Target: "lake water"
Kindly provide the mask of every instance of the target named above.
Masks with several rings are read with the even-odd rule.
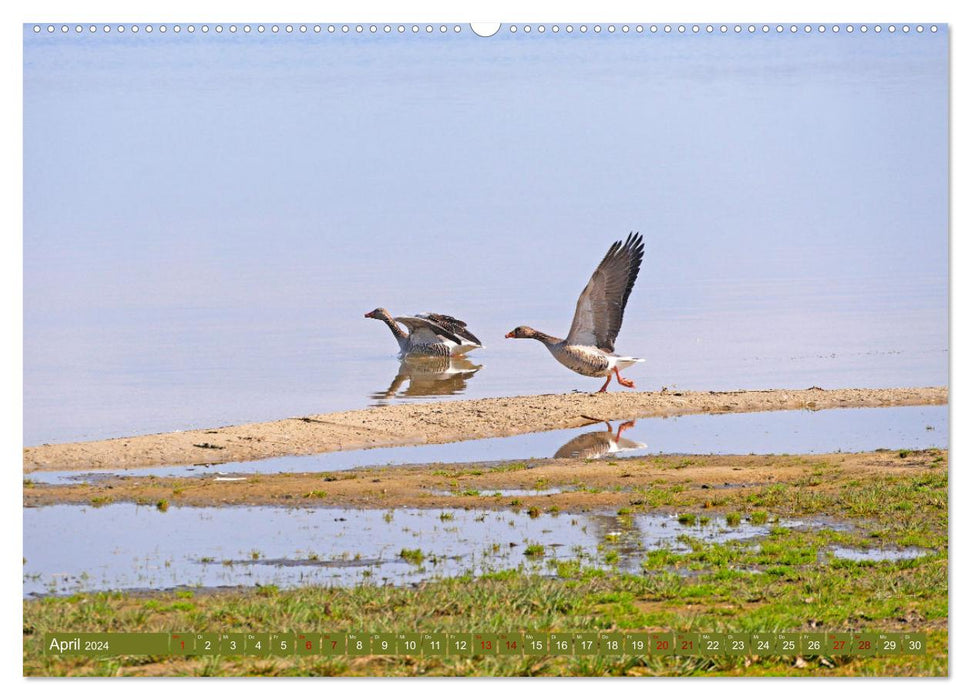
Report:
[[[577,296],[611,242],[639,229],[648,247],[616,349],[648,360],[627,373],[641,389],[729,390],[743,388],[944,385],[948,380],[948,35],[935,34],[547,35],[331,35],[35,34],[24,29],[24,441],[27,445],[242,423],[400,401],[595,390],[599,380],[578,377],[554,362],[538,343],[503,339],[504,332],[524,323],[560,336],[568,330]],[[438,310],[464,318],[485,344],[463,376],[402,376],[390,332],[362,315],[379,305],[396,314]]]

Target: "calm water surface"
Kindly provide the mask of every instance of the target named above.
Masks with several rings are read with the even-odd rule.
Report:
[[[617,565],[623,570],[638,571],[647,552],[661,547],[680,552],[690,548],[677,538],[686,535],[712,543],[766,536],[772,524],[755,525],[745,521],[737,526],[727,526],[723,518],[713,518],[705,525],[681,525],[673,515],[639,515],[620,519],[614,512],[529,516],[524,512],[452,509],[419,510],[289,509],[266,507],[232,508],[172,508],[163,513],[152,507],[119,504],[102,507],[56,506],[25,509],[24,595],[64,594],[90,590],[159,589],[187,586],[346,585],[362,582],[405,584],[442,576],[524,567],[551,574],[550,562],[570,559],[598,565],[609,551],[617,552]],[[414,562],[400,556],[403,549],[423,551],[424,561]],[[543,557],[526,555],[528,545],[542,545]],[[813,521],[779,523],[786,527],[813,525]]]
[[[521,322],[560,336],[567,332],[578,293],[610,243],[633,229],[644,233],[648,249],[616,348],[648,360],[628,373],[642,390],[941,385],[948,382],[947,211],[947,34],[730,36],[439,36],[41,35],[24,30],[24,436],[26,445],[231,424],[403,401],[593,390],[599,384],[558,366],[539,344],[502,338]],[[474,367],[422,376],[401,372],[390,332],[362,314],[380,305],[397,314],[439,310],[464,318],[487,347],[468,356]]]

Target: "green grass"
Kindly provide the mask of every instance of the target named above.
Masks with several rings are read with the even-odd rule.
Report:
[[[534,543],[527,546],[524,551],[524,555],[527,557],[539,558],[545,556],[545,548],[543,545]]]
[[[190,600],[173,593],[146,598],[124,594],[98,594],[24,601],[24,674],[29,675],[495,675],[947,675],[947,559],[943,553],[910,562],[883,562],[857,566],[818,565],[798,552],[812,550],[816,535],[793,533],[780,547],[761,554],[741,546],[701,545],[687,554],[654,551],[646,562],[660,570],[634,575],[584,568],[577,562],[559,562],[555,580],[510,569],[479,577],[459,577],[401,588],[366,585],[347,588],[310,587],[285,592],[271,586],[240,593],[196,593]],[[544,656],[540,657],[368,657],[362,660],[317,657],[196,659],[124,657],[102,660],[47,657],[41,649],[44,633],[57,630],[151,631],[359,631],[365,619],[367,631],[408,632],[662,630],[723,632],[788,631],[927,631],[929,652],[926,656],[808,658],[798,667],[792,657],[701,658]],[[720,566],[718,571],[687,576],[669,571],[693,564]],[[747,564],[756,562],[767,568],[758,574],[724,568],[724,563]]]
[[[421,549],[410,549],[404,548],[400,551],[399,556],[406,561],[414,565],[419,565],[425,560],[425,555]]]

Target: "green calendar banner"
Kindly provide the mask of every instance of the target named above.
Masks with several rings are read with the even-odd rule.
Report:
[[[438,633],[316,633],[307,631],[294,633],[49,633],[44,636],[45,651],[48,656],[86,656],[100,658],[123,655],[242,656],[438,656],[587,656],[602,655],[714,657],[737,656],[881,656],[925,654],[927,641],[925,633],[874,632],[746,633],[673,632],[560,632]]]

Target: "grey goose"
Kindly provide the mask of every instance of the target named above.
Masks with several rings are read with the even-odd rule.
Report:
[[[378,307],[363,317],[380,320],[387,324],[399,345],[401,356],[424,356],[439,357],[458,356],[482,347],[481,342],[466,327],[465,322],[445,314],[430,313],[408,316],[392,317],[386,309]],[[407,332],[400,327],[399,323],[407,327]]]
[[[618,241],[614,243],[598,266],[578,299],[572,324],[566,339],[554,337],[527,326],[519,326],[506,334],[505,338],[532,338],[543,343],[556,360],[573,371],[585,376],[607,378],[599,392],[604,392],[614,375],[622,386],[634,388],[634,382],[622,377],[618,372],[644,359],[615,354],[614,349],[615,340],[620,330],[626,305],[639,271],[643,257],[644,245],[642,235],[632,232],[624,242]]]

